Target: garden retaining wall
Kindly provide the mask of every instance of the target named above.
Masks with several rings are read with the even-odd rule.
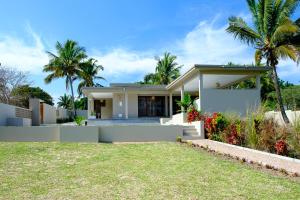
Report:
[[[230,156],[238,157],[241,159],[245,159],[248,161],[252,161],[266,166],[267,165],[274,167],[278,169],[283,169],[291,173],[296,173],[300,174],[300,160],[278,155],[265,152],[257,150],[255,150],[243,147],[232,145],[220,142],[219,142],[206,139],[202,140],[198,140],[192,141],[193,144],[201,146],[220,153],[227,154],[232,155]]]
[[[50,125],[48,126],[13,127],[0,126],[0,141],[20,142],[24,141],[37,142],[42,142],[40,141],[49,142],[55,141],[66,142],[91,142],[95,143],[100,142],[133,142],[168,141],[176,141],[177,136],[182,137],[183,131],[182,126],[177,126],[173,125],[169,126],[157,125],[120,125],[96,126],[64,126]]]

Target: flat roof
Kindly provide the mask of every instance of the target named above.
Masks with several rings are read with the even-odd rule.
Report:
[[[260,74],[272,69],[269,67],[247,66],[241,66],[219,65],[210,65],[196,64],[182,75],[167,85],[151,85],[135,83],[111,83],[109,87],[84,87],[82,90],[84,94],[87,92],[121,92],[125,90],[132,91],[165,91],[176,88],[180,84],[190,79],[195,77],[199,72],[203,72],[203,74],[214,74],[218,75],[222,74],[227,75],[246,75],[248,76]]]
[[[209,65],[195,64],[195,65],[182,75],[176,79],[166,86],[166,89],[171,89],[177,86],[178,83],[181,83],[192,77],[194,77],[198,72],[202,72],[205,74],[226,74],[239,75],[237,74],[253,75],[260,74],[270,70],[272,69],[269,67],[248,66],[240,66],[220,65]]]

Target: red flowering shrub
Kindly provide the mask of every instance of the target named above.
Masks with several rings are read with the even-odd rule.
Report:
[[[201,114],[199,111],[197,111],[195,107],[192,107],[188,110],[187,115],[187,119],[188,123],[190,123],[196,121],[200,121],[202,119]]]
[[[213,115],[211,117],[207,116],[205,117],[204,122],[204,127],[206,135],[207,138],[210,139],[214,140],[221,141],[220,133],[228,126],[228,122],[224,116],[220,113],[213,113]]]
[[[229,125],[223,132],[225,140],[227,143],[235,145],[243,145],[245,141],[245,137],[244,134],[241,133],[241,129],[242,123],[241,124],[240,120]]]
[[[287,147],[288,146],[286,142],[285,141],[281,139],[282,140],[278,140],[275,145],[276,153],[280,155],[287,155],[288,152]]]

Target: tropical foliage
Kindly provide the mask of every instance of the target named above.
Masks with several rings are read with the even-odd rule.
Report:
[[[229,114],[215,113],[211,115],[202,115],[200,119],[204,119],[205,136],[209,139],[224,142],[229,144],[242,146],[278,154],[296,158],[300,158],[300,121],[294,122],[294,125],[288,128],[277,124],[272,118],[268,119],[265,119],[263,109],[256,112],[249,112],[245,119],[241,119],[237,116],[233,116]]]
[[[65,78],[66,89],[71,89],[71,93],[72,97],[71,100],[72,104],[72,108],[75,116],[76,116],[76,112],[74,104],[74,99],[73,82],[78,74],[79,74],[80,66],[84,61],[87,57],[84,47],[79,46],[77,42],[70,40],[68,40],[63,44],[57,41],[56,46],[57,55],[51,52],[47,52],[50,58],[49,63],[45,65],[43,71],[51,73],[45,78],[45,82],[48,83],[52,82],[55,79],[61,78]]]
[[[65,94],[62,96],[60,96],[58,100],[59,100],[57,104],[58,104],[59,107],[62,107],[68,110],[72,109],[72,103],[71,96]]]
[[[166,85],[168,84],[180,76],[180,70],[182,66],[175,62],[175,61],[177,57],[167,52],[164,54],[162,58],[158,57],[155,58],[157,62],[156,68],[155,69],[155,73],[150,73],[146,75],[145,74],[144,81],[141,83],[148,84]]]
[[[53,105],[54,105],[53,100],[53,98],[46,92],[39,87],[32,87],[27,84],[28,85],[22,85],[17,87],[12,90],[11,95],[14,100],[15,98],[16,105],[28,108],[29,106],[29,98],[37,98],[43,100],[46,104]]]
[[[78,74],[78,78],[82,80],[81,81],[78,86],[78,93],[80,97],[82,94],[82,88],[85,87],[101,87],[103,86],[95,82],[97,80],[106,80],[102,77],[97,75],[100,74],[98,73],[104,69],[102,65],[98,65],[96,60],[92,58],[89,59],[89,60],[85,62],[80,65],[80,70]]]
[[[44,66],[43,71],[50,73],[45,79],[45,83],[49,83],[56,79],[61,78],[65,78],[66,87],[67,91],[70,87],[71,91],[71,105],[70,109],[72,109],[75,117],[76,115],[76,111],[73,84],[75,80],[81,80],[78,87],[78,92],[80,96],[81,94],[82,87],[99,86],[99,84],[95,83],[95,79],[105,79],[98,75],[99,71],[104,69],[102,66],[97,64],[97,60],[88,57],[84,48],[78,45],[78,43],[72,40],[68,40],[64,43],[57,42],[56,47],[57,54],[52,53],[48,52],[50,59],[48,64]]]
[[[234,35],[234,37],[249,45],[253,46],[256,50],[255,55],[255,60],[257,64],[261,63],[262,59],[266,59],[266,65],[272,67],[272,77],[276,93],[276,97],[283,117],[285,122],[289,124],[289,121],[284,110],[282,98],[278,79],[277,70],[276,68],[280,59],[290,59],[296,62],[299,61],[300,54],[299,51],[299,28],[296,24],[300,21],[293,22],[290,18],[298,6],[299,0],[262,0],[258,1],[254,0],[247,0],[248,6],[251,12],[254,26],[252,27],[246,23],[247,22],[240,17],[229,17],[229,26],[227,29],[228,32]]]
[[[191,96],[192,95],[190,95],[186,93],[185,95],[184,93],[183,99],[179,101],[177,101],[177,105],[180,107],[181,107],[182,110],[180,111],[184,112],[188,110],[188,109],[193,103]]]

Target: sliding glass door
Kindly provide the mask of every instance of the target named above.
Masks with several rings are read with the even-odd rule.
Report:
[[[138,113],[139,117],[161,117],[165,115],[165,97],[163,96],[139,96],[138,99]]]

